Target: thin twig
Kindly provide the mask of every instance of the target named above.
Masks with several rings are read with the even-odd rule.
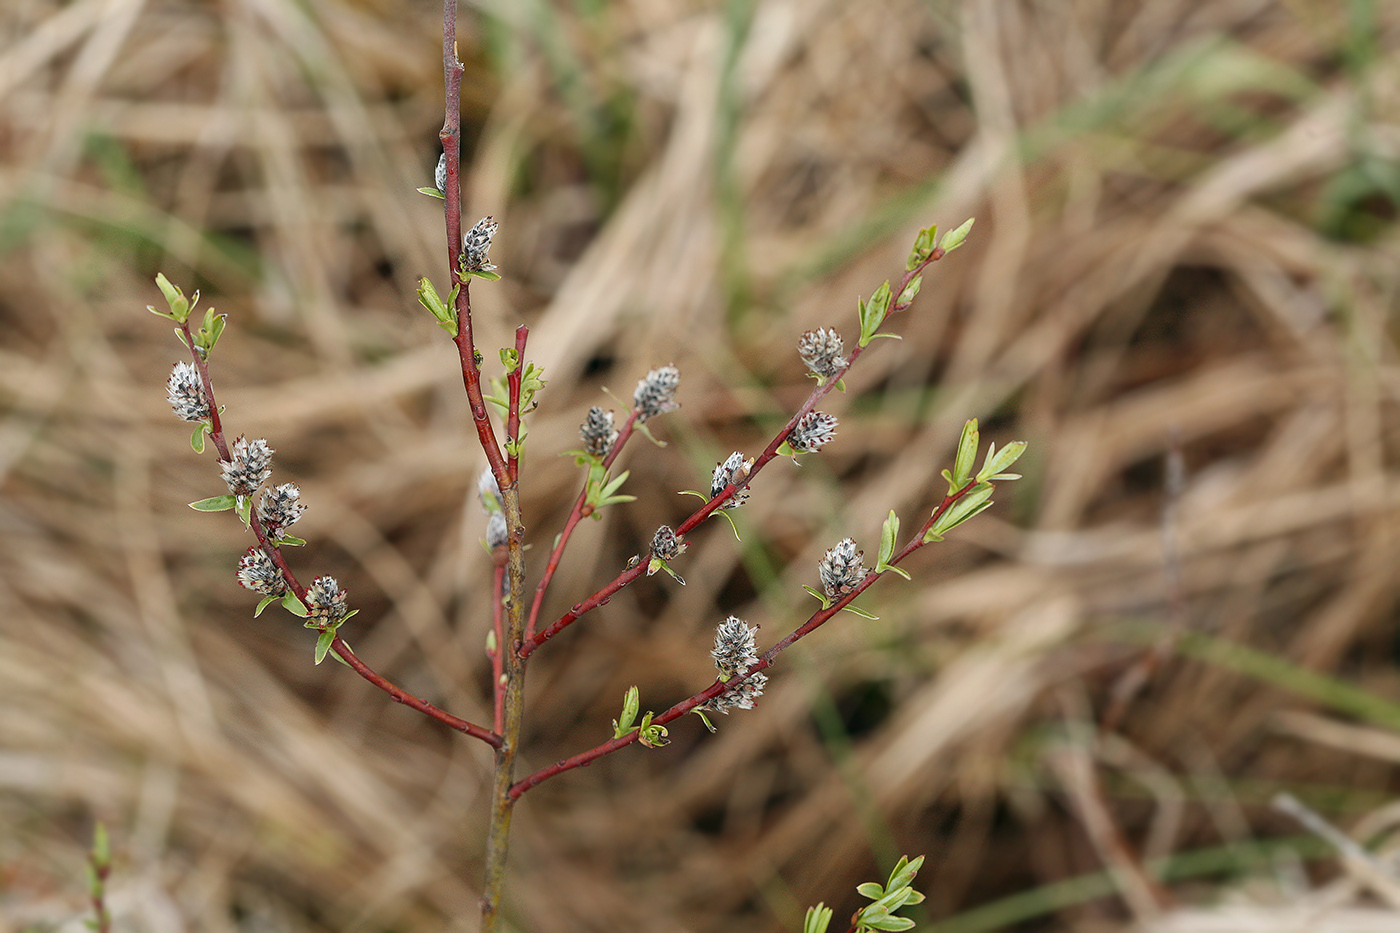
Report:
[[[518,455],[520,439],[521,397],[521,390],[525,364],[525,351],[529,330],[524,324],[517,327],[515,347],[516,357],[516,368],[507,375],[508,391],[508,406],[506,436],[508,451],[507,467],[512,485],[518,483]],[[509,453],[513,448],[517,453]]]
[[[493,747],[499,747],[501,740],[498,734],[447,712],[406,692],[373,670],[350,651],[349,647],[338,635],[332,642],[332,650],[362,677],[390,695],[395,700],[472,737],[480,739]],[[201,379],[210,412],[210,437],[223,462],[232,462],[228,444],[219,415],[206,360],[195,347],[194,338],[187,319],[179,325]],[[306,588],[296,577],[279,546],[273,542],[255,509],[249,509],[249,524],[263,552],[276,566],[289,589],[302,603],[306,603]]]
[[[547,590],[558,567],[565,549],[574,530],[581,520],[593,514],[593,509],[585,504],[590,482],[586,476],[584,483],[550,555],[543,575],[537,586],[530,610],[524,636],[525,643],[529,644],[534,639],[539,615]],[[617,439],[602,461],[604,477],[624,446],[633,434],[638,412],[634,410],[618,433]],[[521,656],[528,656],[532,649]]]
[[[717,680],[704,690],[676,704],[650,721],[655,725],[664,725],[703,705],[712,699],[773,665],[775,658],[794,643],[814,631],[843,609],[889,571],[870,573],[849,592],[826,608],[819,610],[793,632],[766,651],[752,667],[726,681]],[[514,784],[510,789],[511,797],[518,797],[548,779],[574,769],[587,766],[596,760],[635,742],[641,737],[640,731],[634,731],[541,769]],[[961,489],[947,495],[928,520],[899,552],[890,559],[889,565],[897,565],[910,554],[927,544],[923,538],[941,516],[978,484],[974,479]],[[640,573],[642,564],[628,572]]]

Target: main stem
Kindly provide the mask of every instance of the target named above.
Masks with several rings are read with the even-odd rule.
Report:
[[[456,304],[458,332],[455,339],[461,360],[464,382],[478,436],[501,492],[508,531],[506,622],[503,644],[495,646],[501,660],[500,680],[492,689],[500,698],[500,743],[496,747],[481,903],[483,933],[499,931],[514,799],[510,792],[521,728],[525,661],[516,653],[524,632],[524,532],[513,460],[508,464],[502,454],[484,404],[472,331],[468,284],[459,264],[462,241],[460,177],[460,95],[463,67],[456,54],[456,0],[444,0],[443,59],[445,82],[445,121],[440,136],[446,158],[445,215],[448,252],[453,283],[459,286]],[[518,345],[523,351],[523,335],[518,336]],[[515,428],[516,411],[508,427]]]
[[[502,660],[503,691],[501,744],[495,754],[491,809],[485,856],[485,872],[481,899],[482,933],[493,933],[500,928],[500,912],[505,880],[511,822],[516,798],[510,795],[522,721],[525,662],[515,650],[523,638],[525,577],[523,549],[523,530],[517,485],[502,488],[503,504],[509,530],[507,571],[508,587],[505,644],[496,646]]]

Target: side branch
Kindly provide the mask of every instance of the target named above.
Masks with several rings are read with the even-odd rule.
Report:
[[[356,656],[338,635],[332,643],[332,650],[362,677],[390,695],[393,699],[466,734],[482,740],[493,747],[499,747],[501,743],[499,735],[449,713],[406,692],[373,670]],[[194,338],[187,320],[179,325],[201,379],[210,410],[210,438],[223,462],[229,462],[230,454],[227,440],[219,414],[206,359],[195,347]],[[264,554],[275,564],[288,588],[305,605],[307,591],[289,566],[281,549],[270,537],[256,509],[249,509],[249,526],[254,533]]]
[[[856,587],[826,608],[819,610],[793,632],[766,651],[752,667],[726,682],[717,680],[704,690],[676,704],[650,721],[654,725],[665,725],[705,704],[721,694],[773,665],[777,656],[796,642],[820,627],[888,572],[870,572]],[[552,777],[589,764],[638,740],[642,733],[635,731],[541,769],[511,786],[510,795],[515,798]],[[925,545],[923,537],[941,516],[978,484],[974,481],[945,497],[929,519],[905,546],[888,562],[896,566],[909,555]]]
[[[585,506],[588,490],[588,482],[586,478],[556,543],[549,557],[545,570],[539,583],[530,610],[524,636],[527,646],[534,640],[539,615],[545,595],[562,558],[563,553],[574,530],[581,520],[592,515],[592,508]],[[618,433],[617,439],[603,460],[602,465],[605,473],[610,468],[633,433],[638,413],[634,410]],[[522,653],[521,657],[527,657],[537,645]]]

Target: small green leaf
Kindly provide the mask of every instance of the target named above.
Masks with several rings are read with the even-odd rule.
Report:
[[[823,592],[804,584],[802,588],[811,595],[821,601],[823,610],[831,607],[832,602]]]
[[[279,595],[271,595],[263,598],[258,603],[254,613],[255,618],[260,616],[263,611],[272,603],[279,600]]]
[[[445,201],[445,195],[434,187],[429,187],[428,186],[415,188],[417,192]]]
[[[714,734],[718,731],[709,718],[704,709],[697,707],[690,711],[697,715],[703,722],[709,733]]]
[[[316,643],[315,656],[315,665],[321,664],[330,649],[330,647],[336,636],[334,628],[322,631],[319,635]]]
[[[519,367],[520,363],[518,351],[514,348],[501,348],[499,354],[502,364],[507,374],[514,373]]]
[[[971,480],[972,472],[980,445],[980,434],[978,428],[978,422],[975,418],[967,421],[961,434],[953,467],[950,493],[958,491]]]
[[[234,509],[238,498],[231,494],[207,498],[189,503],[189,507],[197,511],[212,512],[223,511]]]
[[[1024,453],[1028,446],[1026,441],[1014,441],[1007,444],[998,451],[994,444],[989,446],[987,457],[983,467],[976,477],[979,482],[985,482],[995,478],[1001,478],[1005,476],[1020,476],[1015,474],[1005,474],[1004,471],[1015,463]]]
[[[285,535],[278,539],[276,543],[280,546],[305,546],[307,542],[303,539],[290,535]]]
[[[922,276],[918,275],[913,278],[905,287],[895,303],[895,307],[901,310],[910,306],[917,296],[921,288]]]
[[[995,488],[988,482],[976,487],[961,498],[930,527],[930,533],[945,535],[953,528],[965,522],[991,505],[990,497],[994,494]]]
[[[816,906],[809,908],[804,919],[803,933],[826,933],[833,915],[833,909],[827,907],[820,901]]]
[[[285,609],[298,618],[306,618],[309,614],[308,610],[294,592],[287,590],[282,597],[282,604]]]
[[[648,748],[660,748],[670,743],[667,737],[668,731],[665,726],[652,724],[653,713],[649,711],[644,716],[638,729],[639,733],[638,742]]]
[[[892,889],[905,887],[911,884],[924,863],[926,857],[921,855],[911,860],[906,856],[902,856],[892,871],[887,888]]]
[[[880,547],[878,552],[877,569],[886,566],[888,561],[894,554],[896,546],[900,524],[900,520],[892,509],[882,526]]]
[[[879,617],[859,607],[852,603],[846,606],[841,610],[857,615],[858,617],[873,621],[878,621]],[[898,569],[896,568],[888,568],[891,569]]]
[[[858,315],[860,323],[860,333],[859,346],[864,347],[875,337],[888,312],[891,300],[891,285],[886,280],[868,301],[860,301],[858,308]]]
[[[190,442],[192,448],[196,454],[202,454],[205,448],[205,436],[209,427],[205,422],[200,422],[196,426],[191,436]]]
[[[181,322],[187,319],[192,304],[183,294],[180,288],[172,284],[162,273],[158,273],[155,281],[169,305],[172,319]],[[194,301],[198,301],[198,293],[196,292]]]
[[[502,278],[497,272],[485,270],[469,270],[465,273],[471,277],[476,277],[488,281],[498,281]]]
[[[876,882],[866,882],[859,885],[856,890],[862,896],[872,900],[877,900],[884,895],[885,891],[884,887]]]
[[[915,920],[899,917],[885,917],[866,924],[870,929],[880,931],[905,931],[915,927]]]
[[[648,575],[650,575],[659,569],[666,573],[682,586],[686,586],[686,581],[668,565],[668,563],[658,558],[652,558],[649,565]]]
[[[917,236],[906,263],[906,271],[911,271],[916,268],[928,258],[935,245],[937,233],[937,225],[928,228],[924,228]]]
[[[630,731],[640,710],[639,691],[638,687],[634,685],[629,688],[624,697],[624,703],[620,719],[614,722],[615,730],[615,738]]]
[[[945,234],[938,245],[946,254],[956,249],[962,245],[974,224],[976,218],[970,218],[956,229]]]

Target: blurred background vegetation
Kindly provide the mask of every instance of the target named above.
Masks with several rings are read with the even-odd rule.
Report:
[[[522,931],[788,931],[817,899],[850,913],[856,884],[884,873],[900,853],[925,854],[923,920],[931,930],[1395,930],[1400,896],[1384,846],[1399,816],[1397,365],[1392,320],[1400,304],[1400,6],[1365,0],[937,0],[517,1],[465,6],[461,24],[467,220],[493,213],[503,282],[472,291],[487,362],[522,320],[551,383],[533,420],[523,504],[536,556],[548,547],[578,487],[569,449],[584,412],[665,362],[682,368],[682,411],[655,422],[665,450],[638,442],[623,457],[639,501],[583,528],[553,587],[557,612],[611,577],[731,449],[755,453],[809,389],[793,346],[801,331],[826,324],[853,336],[855,300],[897,273],[918,227],[979,219],[967,246],[931,270],[918,303],[848,378],[839,439],[801,467],[770,466],[737,516],[744,543],[712,522],[677,566],[691,585],[643,579],[541,653],[531,675],[527,767],[597,744],[630,684],[657,710],[709,683],[712,626],[731,611],[759,624],[769,645],[814,607],[802,591],[825,547],[850,534],[872,552],[889,508],[915,528],[936,500],[960,422],[977,415],[990,439],[1031,441],[1023,482],[1003,488],[998,505],[863,600],[879,622],[845,617],[786,656],[757,710],[723,718],[718,736],[683,721],[663,751],[629,750],[531,792],[517,816],[509,904]],[[486,760],[483,749],[396,705],[338,666],[312,667],[310,634],[273,610],[257,620],[232,571],[249,538],[235,522],[184,507],[220,489],[211,456],[195,457],[164,401],[163,381],[182,350],[148,305],[158,270],[230,315],[213,371],[229,426],[277,448],[275,482],[297,481],[309,506],[296,567],[337,576],[362,612],[345,632],[362,657],[408,689],[483,722],[488,571],[474,486],[480,463],[450,345],[413,298],[417,276],[445,277],[440,204],[412,190],[431,181],[441,117],[440,8],[401,0],[6,0],[0,22],[0,930],[79,929],[84,851],[97,818],[114,838],[112,905],[121,930],[431,931],[474,928]],[[1374,849],[1346,857],[1269,804],[1283,790]]]

